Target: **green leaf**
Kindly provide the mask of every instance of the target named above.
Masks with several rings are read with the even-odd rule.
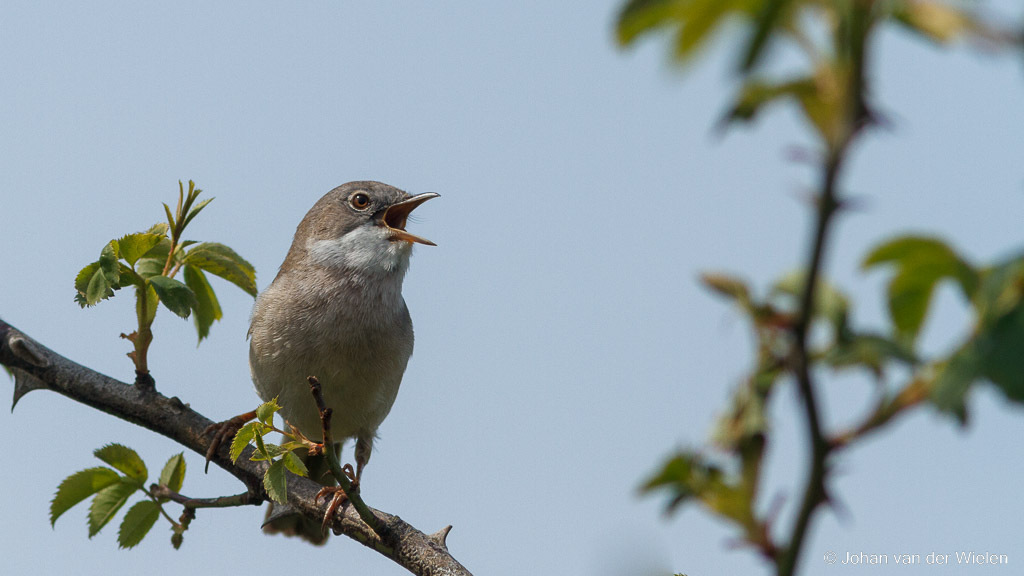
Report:
[[[133,479],[137,480],[140,484],[145,483],[148,477],[148,471],[141,457],[132,449],[120,444],[113,443],[105,446],[94,451],[94,455],[101,460]]]
[[[222,312],[215,294],[202,270],[193,266],[187,265],[183,267],[185,283],[192,291],[196,298],[195,314],[194,319],[199,341],[207,337],[212,323],[222,318]]]
[[[183,318],[188,318],[193,308],[197,305],[196,296],[186,285],[174,279],[163,276],[153,276],[148,279],[148,283],[152,286],[160,300],[167,308],[177,315]]]
[[[97,534],[113,517],[131,495],[141,488],[141,484],[133,479],[121,477],[119,481],[104,488],[98,492],[94,498],[90,507],[88,523],[90,538]]]
[[[914,343],[924,322],[936,284],[945,279],[952,279],[956,281],[967,298],[972,299],[979,283],[979,273],[943,242],[934,238],[907,236],[894,239],[875,248],[867,257],[862,265],[865,269],[886,264],[892,265],[897,269],[888,287],[889,311],[897,336],[908,343]]]
[[[127,265],[120,262],[119,269],[120,272],[119,281],[120,286],[124,287],[129,286],[142,286],[145,282],[143,278]]]
[[[165,235],[150,233],[136,233],[124,236],[117,241],[120,255],[130,266],[134,266],[137,261],[144,255],[152,249],[164,239]]]
[[[159,477],[159,484],[165,486],[175,492],[180,492],[183,484],[186,471],[186,462],[182,453],[178,453],[170,458],[165,465]]]
[[[136,312],[140,325],[146,326],[151,325],[155,317],[159,301],[156,293],[152,285],[145,283],[144,286],[136,288]]]
[[[967,393],[971,386],[980,376],[980,366],[982,360],[974,346],[968,345],[943,364],[937,366],[937,375],[931,390],[930,401],[941,410],[954,414],[962,423],[966,422],[966,411],[965,400]]]
[[[269,497],[274,501],[283,504],[287,502],[287,489],[286,468],[281,460],[271,463],[265,474],[263,483]]]
[[[263,441],[262,436],[256,436],[256,442],[258,450],[250,459],[253,461],[271,460],[288,452],[287,450],[278,445],[271,443],[267,443]]]
[[[255,438],[257,434],[257,422],[249,422],[240,428],[233,439],[230,450],[230,454],[233,464],[240,457],[243,451]]]
[[[119,481],[120,477],[115,471],[105,467],[96,467],[76,472],[62,481],[50,505],[50,517],[51,525],[55,525],[56,520],[65,512],[78,503],[101,490]]]
[[[302,460],[292,452],[285,452],[283,455],[281,460],[286,468],[294,474],[304,477],[308,477],[308,469]]]
[[[96,261],[86,266],[79,272],[75,279],[76,296],[75,301],[83,308],[92,306],[101,301],[114,295],[112,288],[100,268],[100,263]]]
[[[160,514],[160,506],[151,500],[143,500],[133,505],[127,512],[120,526],[118,537],[119,548],[128,549],[138,545],[156,522]]]
[[[215,199],[212,197],[201,202],[190,209],[183,226],[183,229],[193,220],[204,207]]]
[[[163,236],[166,236],[168,231],[168,225],[164,222],[158,222],[145,231],[146,234],[155,234]]]
[[[118,241],[112,240],[102,249],[99,261],[99,266],[109,285],[115,288],[119,288],[120,270],[118,259]]]
[[[266,445],[261,434],[258,434],[254,436],[256,451],[249,459],[255,461],[260,460],[270,460],[271,458]]]
[[[251,264],[245,260],[227,246],[217,243],[202,243],[193,247],[184,258],[185,263],[202,269],[233,283],[254,297],[258,294],[255,282],[255,271]]]
[[[175,229],[175,219],[169,207],[166,203],[162,203],[165,210],[165,217],[166,215],[168,225],[171,230]]]
[[[277,401],[277,396],[271,400],[259,406],[256,411],[256,416],[259,421],[265,424],[271,424],[273,415],[282,408]]]

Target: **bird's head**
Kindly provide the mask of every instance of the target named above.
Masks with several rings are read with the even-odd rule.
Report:
[[[370,181],[358,181],[348,183],[331,190],[312,207],[298,227],[289,257],[305,257],[318,265],[369,273],[404,271],[407,266],[413,243],[436,245],[430,241],[405,231],[409,214],[422,203],[439,195],[431,192],[413,195],[383,183]]]

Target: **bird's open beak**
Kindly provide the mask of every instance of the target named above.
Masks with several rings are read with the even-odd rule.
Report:
[[[440,196],[436,193],[429,192],[416,195],[398,203],[392,205],[386,209],[382,218],[384,225],[388,228],[392,240],[399,240],[436,246],[436,244],[426,239],[416,236],[405,231],[408,216],[418,206],[428,200]]]

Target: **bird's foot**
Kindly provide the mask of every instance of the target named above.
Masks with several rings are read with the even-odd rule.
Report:
[[[251,411],[222,422],[212,424],[204,430],[203,435],[213,434],[211,441],[205,456],[205,471],[208,472],[209,463],[220,447],[226,441],[231,441],[240,429],[248,422],[252,420],[256,417],[256,411]]]
[[[330,495],[331,499],[324,516],[322,527],[323,533],[326,533],[338,508],[350,500],[348,494],[341,486],[329,486],[321,489],[315,497],[315,502],[319,502],[321,498],[325,498]],[[350,464],[345,464],[341,470],[350,481],[350,490],[354,491],[358,489],[358,481],[355,472]]]

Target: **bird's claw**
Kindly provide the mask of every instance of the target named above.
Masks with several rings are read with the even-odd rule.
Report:
[[[339,507],[349,500],[347,493],[339,486],[323,487],[315,497],[315,502],[319,503],[320,499],[325,497],[331,494],[331,499],[323,518],[322,525],[322,531],[325,535],[331,523],[335,513]]]
[[[348,494],[341,486],[329,486],[321,489],[317,494],[314,502],[319,503],[321,499],[331,495],[331,499],[324,516],[322,524],[322,531],[326,533],[338,508],[350,500]],[[358,490],[358,481],[357,476],[351,464],[346,464],[342,467],[342,471],[350,481],[350,490],[354,491]]]
[[[213,434],[211,441],[205,456],[205,465],[204,472],[208,472],[209,463],[225,440],[230,441],[245,424],[256,417],[255,410],[232,418],[222,422],[212,424],[204,430],[203,435]]]

